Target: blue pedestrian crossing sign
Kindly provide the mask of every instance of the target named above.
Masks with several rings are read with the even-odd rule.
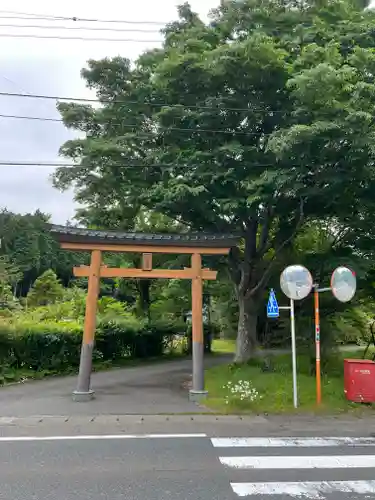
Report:
[[[271,288],[267,305],[267,317],[270,318],[278,318],[279,316],[279,308],[275,294],[274,290],[272,289]]]

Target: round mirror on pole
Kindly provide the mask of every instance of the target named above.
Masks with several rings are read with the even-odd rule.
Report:
[[[284,294],[289,298],[293,300],[301,300],[308,296],[313,286],[313,280],[310,272],[304,266],[300,265],[294,265],[286,267],[282,273],[280,277],[280,286]]]
[[[352,299],[355,294],[356,290],[356,277],[354,272],[348,268],[343,266],[340,266],[334,270],[331,279],[331,289],[333,294],[339,301],[344,302],[348,302]]]

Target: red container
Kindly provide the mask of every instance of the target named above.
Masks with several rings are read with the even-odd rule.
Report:
[[[356,359],[344,359],[344,392],[347,400],[359,403],[370,403],[375,402],[375,362],[370,360]]]

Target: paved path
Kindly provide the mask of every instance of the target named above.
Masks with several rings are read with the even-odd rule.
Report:
[[[0,388],[0,417],[29,417],[35,415],[55,416],[62,415],[72,416],[83,415],[101,415],[105,414],[120,415],[131,414],[136,415],[196,413],[209,410],[189,401],[187,389],[182,388],[182,383],[190,378],[192,363],[190,359],[179,360],[94,373],[92,377],[92,387],[95,391],[96,398],[92,401],[85,403],[76,403],[71,400],[71,393],[75,389],[77,376],[52,378],[40,381],[34,381]],[[205,362],[206,368],[216,364],[230,362],[232,354],[206,357]],[[257,352],[260,357],[289,351],[282,350],[264,350]]]
[[[315,438],[270,438],[266,437],[248,438],[246,434],[239,438],[221,437],[212,438],[208,435],[196,433],[191,435],[151,435],[73,436],[50,436],[46,438],[0,438],[0,500],[141,500],[237,500],[243,497],[252,500],[362,500],[375,498],[375,438]]]
[[[94,373],[92,377],[92,387],[95,391],[96,398],[92,401],[85,403],[77,403],[72,401],[71,394],[75,388],[77,376],[53,378],[5,387],[0,389],[0,417],[26,417],[34,415],[54,415],[137,414],[182,413],[198,412],[203,410],[197,404],[189,402],[187,390],[182,388],[182,383],[190,377],[192,365],[190,358],[182,360],[173,361]],[[231,356],[223,356],[206,357],[205,363],[207,367],[230,360]]]

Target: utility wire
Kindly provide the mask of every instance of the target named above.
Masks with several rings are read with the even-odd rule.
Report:
[[[15,97],[29,98],[53,100],[64,101],[78,102],[118,104],[139,104],[139,101],[133,101],[117,99],[112,100],[106,99],[97,99],[83,98],[64,96],[56,96],[36,94],[26,93],[28,94],[5,92],[0,92],[0,96]],[[245,112],[261,111],[274,114],[275,113],[286,113],[282,110],[266,110],[250,108],[243,108],[222,106],[192,105],[161,103],[155,103],[145,102],[144,104],[151,107],[160,108],[164,107],[189,109],[206,110]]]
[[[86,27],[76,26],[65,26],[59,25],[55,26],[47,25],[31,25],[9,24],[0,24],[0,28],[13,28],[20,29],[18,28],[37,29],[42,29],[65,30],[69,30],[92,31],[101,31],[118,32],[123,33],[130,32],[149,33],[158,34],[161,32],[156,29],[128,28],[99,27],[93,26]]]
[[[63,122],[63,119],[45,117],[47,118],[42,117],[24,116],[14,115],[0,114],[0,118],[18,119],[27,120],[45,121],[50,122]]]
[[[69,17],[65,16],[57,16],[45,14],[34,14],[21,12],[9,11],[0,11],[0,17],[8,19],[40,20],[59,21],[87,22],[104,23],[129,24],[142,25],[146,24],[158,26],[165,26],[168,22],[155,21],[143,20],[129,20],[107,19],[85,18],[74,16]]]
[[[64,37],[56,35],[43,35],[21,34],[17,34],[13,33],[11,34],[1,33],[0,36],[2,38],[17,38],[40,39],[45,39],[68,40],[93,41],[94,42],[113,42],[136,43],[161,43],[164,41],[162,39],[158,40],[150,39],[151,40],[144,39],[139,39],[131,38],[127,39],[105,38],[90,37],[92,38],[73,36],[64,36]]]
[[[9,161],[0,161],[0,166],[10,166],[8,167],[16,166],[20,166],[45,167],[49,167],[56,168],[60,167],[69,168],[96,168],[102,165],[83,165],[71,163],[45,162]],[[136,164],[127,163],[126,165],[120,164],[111,164],[105,165],[103,160],[103,166],[119,168],[194,168],[196,165],[182,165],[174,163],[164,164],[146,164],[142,165],[138,163]],[[254,163],[249,165],[251,167],[274,167],[278,166],[277,163]],[[300,164],[291,164],[289,163],[287,167],[300,166]],[[238,165],[239,168],[242,165]]]
[[[98,165],[83,165],[71,163],[45,162],[12,162],[0,161],[0,166],[27,166],[48,167],[52,167],[56,168],[60,167],[69,168],[97,168]],[[126,165],[118,164],[104,165],[109,167],[124,168],[132,168],[136,167],[141,168],[168,168],[177,167],[180,165],[172,164],[151,164],[147,165],[135,164],[127,163]],[[184,164],[183,167],[187,167]]]
[[[33,13],[29,13],[17,11],[0,10],[0,14],[2,15],[11,16],[27,16],[28,19],[32,18],[33,19],[38,18],[39,16],[43,19],[57,20],[64,19],[71,19],[64,16],[57,16],[49,14]]]
[[[43,14],[27,13],[18,11],[0,10],[0,14],[13,15],[32,16],[32,17],[41,15],[47,18],[54,19],[58,16],[56,16],[48,14]]]
[[[197,132],[201,133],[205,132],[212,133],[222,133],[232,135],[258,136],[262,136],[262,137],[271,135],[273,134],[265,134],[258,132],[250,132],[233,130],[233,131],[228,130],[216,129],[198,128],[200,127],[193,128],[173,127],[160,125],[159,123],[154,125],[162,130],[169,131],[169,130],[195,133]],[[64,123],[63,119],[53,118],[49,118],[29,116],[11,115],[0,114],[0,118],[15,119],[28,120],[50,122]],[[123,124],[119,121],[112,121],[108,124],[116,124],[126,128],[139,128],[139,124]],[[146,132],[140,131],[139,134],[144,134],[154,136],[153,132]]]

